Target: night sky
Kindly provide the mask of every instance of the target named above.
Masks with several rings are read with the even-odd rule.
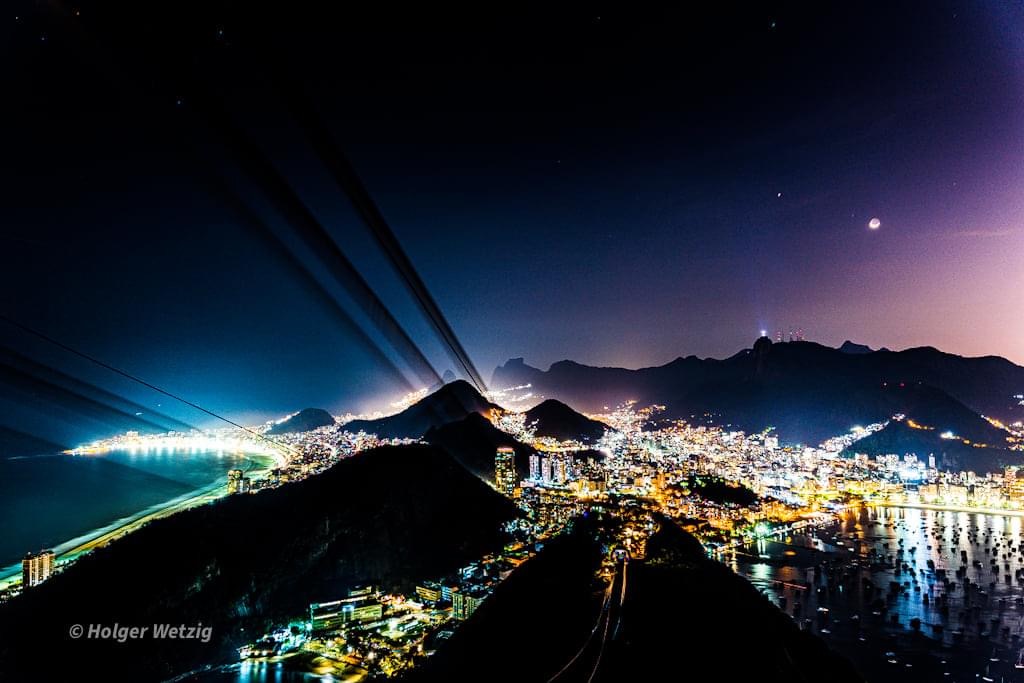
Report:
[[[321,165],[288,106],[292,85],[306,94],[349,157],[484,378],[510,356],[544,368],[557,359],[640,368],[682,355],[725,357],[749,345],[761,330],[804,328],[807,338],[834,346],[849,340],[897,349],[926,344],[965,355],[999,354],[1024,364],[1024,7],[1018,2],[850,3],[842,12],[823,3],[740,3],[654,12],[611,5],[580,12],[502,6],[493,13],[304,11],[289,3],[258,11],[243,3],[18,3],[6,4],[0,25],[3,66],[0,172],[0,313],[230,416],[254,421],[316,404],[336,411],[366,409],[422,384],[353,299],[296,240],[293,229],[210,116],[211,100],[290,184],[439,372],[455,367],[355,212]],[[190,422],[209,420],[0,323],[0,344],[48,366]],[[20,380],[0,393],[0,425],[38,434],[92,436],[71,411],[51,410]],[[281,242],[295,248],[295,259],[282,256]]]

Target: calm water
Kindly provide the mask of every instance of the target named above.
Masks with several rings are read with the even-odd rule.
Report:
[[[186,683],[307,683],[337,681],[342,679],[289,669],[287,664],[283,662],[257,662],[249,660],[244,662],[224,666],[214,670],[186,678]]]
[[[1024,644],[1024,519],[1011,516],[882,507],[850,511],[836,527],[790,538],[788,543],[763,542],[747,547],[728,563],[801,624],[828,639],[844,639],[867,651],[871,642],[888,643],[879,649],[896,649],[893,642],[912,642],[915,629],[932,642],[943,666],[956,657],[963,671],[1005,681],[1024,679],[1024,669],[1015,668]],[[891,657],[902,662],[901,652]]]
[[[221,485],[226,481],[227,470],[238,467],[246,470],[256,464],[250,457],[210,451],[116,451],[101,455],[80,456],[44,455],[0,460],[0,526],[5,530],[0,536],[0,576],[28,551],[66,546],[72,541],[162,507],[172,502]]]

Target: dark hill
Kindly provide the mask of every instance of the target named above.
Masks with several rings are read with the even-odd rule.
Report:
[[[725,566],[708,558],[699,542],[673,525],[658,533],[648,544],[648,561],[630,561],[624,592],[618,580],[610,597],[614,616],[606,629],[600,620],[603,589],[593,581],[602,542],[610,537],[600,532],[605,523],[592,516],[576,521],[572,532],[549,542],[539,554],[516,570],[454,635],[407,680],[412,681],[547,681],[565,667],[559,681],[627,681],[704,680],[710,668],[721,673],[708,680],[816,683],[824,678],[839,683],[862,681],[849,662],[833,652],[821,639],[803,631],[752,586]],[[529,652],[510,665],[508,652]],[[552,599],[556,599],[557,614],[551,614]],[[617,609],[620,594],[625,596],[621,609]]]
[[[529,455],[534,452],[532,448],[520,442],[510,435],[496,428],[489,420],[477,413],[472,413],[461,420],[438,427],[431,427],[423,437],[427,442],[445,449],[465,467],[479,477],[493,482],[495,471],[495,454],[498,447],[510,447],[514,449],[517,470],[521,478],[527,477],[529,472]]]
[[[1008,464],[1021,465],[1020,455],[999,447],[999,442],[988,441],[987,447],[980,447],[981,442],[966,444],[960,439],[942,439],[940,429],[914,429],[904,422],[890,422],[886,428],[857,442],[850,448],[851,452],[873,455],[892,454],[914,454],[926,462],[929,455],[935,455],[937,468],[953,470],[998,471]]]
[[[973,418],[948,427],[958,433],[969,431],[978,413],[1009,419],[1023,410],[1012,397],[1024,387],[1024,368],[997,357],[964,358],[926,347],[894,352],[847,353],[810,342],[773,343],[763,337],[751,348],[725,359],[678,358],[664,366],[636,370],[591,367],[568,361],[557,362],[547,372],[526,365],[521,359],[514,359],[496,369],[492,382],[496,387],[531,383],[536,394],[565,401],[586,411],[596,411],[632,398],[643,404],[666,404],[668,416],[681,417],[711,413],[722,422],[753,430],[775,425],[784,439],[815,443],[829,436],[845,432],[852,426],[887,419],[902,403],[882,391],[888,386],[929,386],[944,396],[943,403],[966,405]]]
[[[384,447],[352,457],[316,477],[252,495],[235,496],[159,520],[81,559],[66,571],[0,608],[0,680],[53,680],[73,677],[85,667],[102,666],[104,680],[160,681],[203,664],[237,658],[234,649],[266,631],[269,626],[304,614],[310,602],[340,598],[356,582],[370,580],[386,589],[411,588],[414,581],[442,576],[503,545],[502,523],[518,514],[514,505],[467,472],[447,454],[432,446]],[[213,627],[214,641],[116,642],[68,638],[70,624],[203,624]],[[62,654],[54,660],[55,645]]]
[[[472,413],[486,413],[499,407],[489,402],[470,384],[463,380],[456,380],[444,386],[398,414],[375,420],[356,420],[345,425],[345,429],[353,432],[362,431],[375,434],[383,438],[420,438],[432,427],[438,427],[451,422],[461,420]]]
[[[335,424],[334,418],[325,410],[317,408],[306,408],[273,426],[268,430],[267,434],[280,434],[304,432],[311,431],[318,428]]]
[[[646,561],[629,562],[627,591],[618,637],[608,642],[600,680],[662,681],[665,670],[702,671],[713,662],[722,667],[722,680],[815,683],[826,679],[837,683],[863,680],[850,663],[817,637],[801,629],[746,580],[736,575],[725,565],[708,558],[699,541],[669,521],[663,519],[661,529],[648,541]]]
[[[907,385],[891,384],[882,388],[882,400],[887,401],[893,413],[902,413],[907,417],[903,422],[893,421],[884,429],[856,443],[851,450],[872,455],[915,453],[921,460],[934,453],[938,468],[956,470],[997,471],[1007,464],[1021,464],[1021,456],[1007,450],[1006,432],[993,426],[968,408],[939,390],[922,385]],[[942,439],[941,434],[948,431],[953,432],[958,439]],[[979,446],[962,443],[964,438]],[[911,420],[922,428],[911,428]]]
[[[525,412],[527,424],[536,423],[536,434],[561,440],[595,441],[601,438],[609,427],[603,423],[589,418],[577,412],[567,405],[555,399],[549,399]]]
[[[595,579],[601,556],[600,545],[592,532],[577,525],[575,530],[547,542],[539,554],[516,569],[454,634],[448,641],[441,644],[436,653],[401,679],[405,683],[505,681],[547,681],[568,661],[587,638],[600,609],[602,589]],[[510,661],[510,653],[527,653]],[[553,603],[557,605],[556,613],[551,612]]]

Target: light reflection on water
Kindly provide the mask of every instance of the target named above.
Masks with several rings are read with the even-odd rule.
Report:
[[[226,666],[216,670],[196,675],[185,680],[191,683],[305,683],[340,681],[345,679],[327,675],[321,675],[288,669],[283,662],[268,662],[247,660],[234,665]]]
[[[950,644],[961,635],[966,642],[991,635],[992,640],[1010,644],[1014,635],[1024,636],[1024,577],[1018,579],[1017,570],[1024,570],[1022,558],[1022,520],[1018,517],[962,512],[878,507],[848,511],[839,526],[792,538],[790,544],[759,541],[726,562],[738,573],[746,577],[775,603],[800,620],[819,616],[818,607],[827,607],[835,618],[858,616],[864,629],[870,622],[881,628],[911,628],[911,619],[920,619],[922,633]],[[815,550],[833,551],[854,579],[829,591],[823,587],[827,578],[815,566],[827,557]],[[956,572],[963,566],[961,552],[965,553],[968,578],[974,586],[966,597],[963,580]],[[891,581],[904,584],[895,599],[886,601]],[[881,591],[870,596],[861,581],[870,579]],[[946,569],[947,579],[956,583],[948,590],[936,570]],[[904,562],[909,569],[897,572],[891,561]],[[942,612],[936,598],[946,600],[948,612]],[[997,572],[991,571],[991,559],[998,559]],[[887,610],[871,602],[880,597]],[[891,622],[893,615],[898,616],[898,626]]]

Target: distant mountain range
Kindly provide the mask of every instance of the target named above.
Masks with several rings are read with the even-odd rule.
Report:
[[[306,408],[273,426],[267,433],[272,435],[310,431],[317,428],[334,424],[335,420],[326,410],[315,408]]]
[[[549,399],[526,411],[526,420],[527,424],[535,423],[535,433],[539,436],[544,436],[564,440],[597,441],[611,428],[602,422],[588,418],[574,410],[566,404],[554,399]]]
[[[898,352],[871,349],[848,341],[839,350],[811,342],[774,343],[762,337],[753,346],[725,359],[679,358],[663,366],[634,370],[588,366],[566,360],[557,362],[546,371],[526,365],[522,358],[512,359],[495,370],[491,384],[497,388],[530,383],[536,396],[558,399],[587,412],[598,412],[632,398],[642,405],[665,404],[667,417],[709,417],[716,422],[756,431],[773,425],[783,439],[816,443],[828,437],[847,432],[854,425],[883,421],[901,412],[936,431],[919,430],[922,437],[948,432],[998,448],[1005,445],[1005,434],[981,418],[981,414],[1012,421],[1024,414],[1014,395],[1024,391],[1024,368],[997,356],[966,358],[925,346]],[[946,450],[961,450],[948,441]],[[930,439],[921,448],[934,446]]]
[[[494,481],[494,452],[500,447],[512,447],[516,453],[516,465],[522,478],[528,476],[528,460],[533,448],[494,426],[487,416],[500,407],[488,401],[467,381],[457,380],[443,386],[400,413],[375,420],[356,420],[345,425],[346,430],[373,433],[386,438],[420,438],[447,451],[470,471],[479,477]],[[525,413],[526,423],[535,423],[536,434],[560,439],[593,442],[600,438],[610,427],[577,412],[565,404],[555,400],[547,400]]]

